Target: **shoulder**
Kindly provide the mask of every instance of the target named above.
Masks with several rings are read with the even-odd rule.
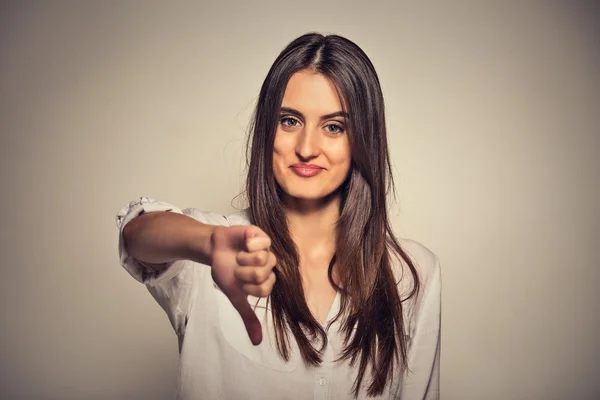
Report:
[[[432,280],[439,280],[440,276],[440,265],[438,257],[434,252],[419,242],[409,239],[403,238],[399,238],[399,243],[402,249],[413,263],[417,271],[418,276],[422,286],[428,286]],[[402,263],[405,264],[404,260]]]
[[[247,208],[245,209],[229,215],[226,218],[231,226],[244,225],[250,225],[249,214],[249,209]]]
[[[421,298],[431,292],[435,293],[441,291],[441,279],[440,264],[437,255],[424,245],[414,240],[403,238],[398,238],[398,243],[403,251],[414,267],[419,281],[419,290],[418,295],[410,298],[409,304],[419,303]],[[393,253],[392,260],[392,266],[398,290],[402,298],[406,299],[414,289],[415,285],[414,277],[409,268],[408,261]]]
[[[183,210],[183,213],[205,224],[226,226],[249,225],[250,223],[248,217],[247,209],[228,215],[224,215],[214,212],[204,211],[194,208],[188,208]]]
[[[406,328],[406,332],[411,338],[415,334],[417,327],[422,319],[428,316],[431,318],[437,318],[435,325],[439,327],[439,313],[441,297],[441,275],[439,259],[435,253],[420,243],[409,239],[398,239],[400,246],[414,266],[416,271],[419,282],[419,290],[415,295],[408,297],[414,288],[414,279],[405,260],[401,260],[394,265],[397,279],[397,286],[402,298],[406,300],[403,304],[403,312],[407,322]]]

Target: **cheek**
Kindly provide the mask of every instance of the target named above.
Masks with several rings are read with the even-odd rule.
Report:
[[[343,142],[339,142],[334,145],[330,150],[330,160],[337,165],[345,167],[349,167],[351,163],[351,153],[349,144],[347,140]]]
[[[283,135],[278,131],[275,137],[273,150],[273,154],[275,158],[280,158],[285,157],[285,155],[289,152],[290,144],[288,139],[287,141],[284,135]]]
[[[276,135],[273,148],[273,172],[277,181],[281,184],[281,182],[279,182],[279,178],[285,173],[286,168],[286,155],[289,153],[288,148],[289,146],[287,142],[278,132]]]

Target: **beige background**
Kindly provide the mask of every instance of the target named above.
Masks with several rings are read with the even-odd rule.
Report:
[[[600,397],[600,301],[597,287],[600,282],[600,12],[598,2],[564,2],[505,1],[501,2],[327,2],[323,1],[201,4],[140,1],[2,2],[0,9],[0,71],[1,263],[0,397],[4,399],[163,399],[172,397],[176,380],[177,342],[166,317],[141,284],[136,282],[118,265],[115,214],[128,201],[143,195],[189,207],[228,213],[243,181],[242,147],[248,117],[266,72],[280,50],[295,37],[308,31],[336,32],[356,41],[371,57],[379,73],[386,98],[391,147],[400,200],[394,206],[394,221],[402,235],[421,241],[441,256],[443,271],[442,399],[591,399]]]

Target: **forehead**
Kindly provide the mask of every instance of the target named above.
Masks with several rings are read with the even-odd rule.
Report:
[[[342,105],[334,84],[328,77],[322,74],[306,70],[302,70],[294,74],[288,81],[282,103],[282,107],[288,107],[296,109],[307,115],[315,115],[319,116],[343,110]]]

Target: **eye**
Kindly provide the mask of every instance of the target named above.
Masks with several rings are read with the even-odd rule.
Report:
[[[336,134],[340,134],[344,132],[344,130],[343,126],[336,124],[330,124],[326,126],[326,129],[328,133],[336,135]]]
[[[288,116],[287,116],[280,118],[280,124],[286,127],[295,127],[300,125],[300,122],[296,119],[292,117]]]

